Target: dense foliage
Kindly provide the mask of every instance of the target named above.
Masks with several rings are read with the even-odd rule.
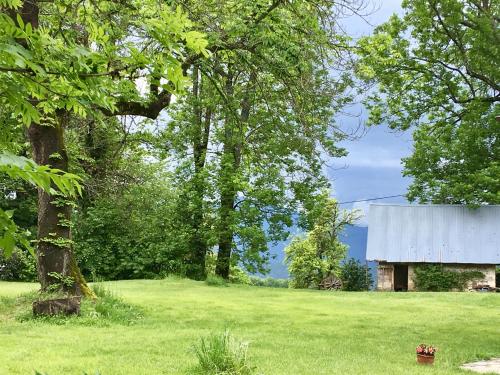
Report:
[[[98,2],[32,1],[7,0],[1,2],[0,25],[0,102],[2,106],[2,126],[9,133],[23,133],[18,130],[23,124],[29,128],[26,132],[36,164],[26,159],[19,166],[20,156],[10,155],[5,163],[2,157],[2,170],[12,178],[21,177],[40,186],[38,197],[37,268],[42,290],[48,290],[60,277],[73,279],[72,285],[66,288],[69,293],[95,297],[80,272],[73,251],[71,233],[73,202],[61,196],[80,186],[66,178],[71,156],[65,133],[72,122],[105,122],[107,116],[132,115],[156,118],[170,103],[173,94],[181,94],[189,83],[184,73],[190,66],[185,64],[188,57],[193,61],[208,56],[207,42],[201,33],[192,29],[192,23],[181,8],[153,1]],[[9,212],[0,210],[0,218],[3,234],[1,247],[9,254],[17,242],[28,248],[27,238],[17,230]],[[138,79],[147,84],[147,88],[138,84]],[[16,139],[7,139],[6,144],[10,145]],[[49,179],[39,178],[51,174]]]
[[[374,124],[387,123],[393,129],[414,129],[414,154],[404,160],[406,175],[414,178],[408,194],[409,199],[423,202],[479,205],[486,203],[500,203],[500,146],[499,142],[500,122],[495,119],[500,113],[500,71],[499,67],[500,47],[499,21],[500,3],[494,0],[477,1],[473,0],[407,0],[402,2],[404,15],[391,17],[389,21],[377,28],[374,35],[362,39],[359,44],[361,60],[358,68],[359,76],[367,82],[376,84],[376,88],[366,101],[370,114],[370,122]]]
[[[10,257],[5,257],[0,251],[0,280],[9,281],[19,281],[34,282],[37,278],[35,258],[27,250],[18,249],[12,253]]]
[[[346,255],[348,246],[340,242],[339,236],[346,225],[354,223],[358,216],[357,211],[351,211],[341,210],[335,200],[330,198],[325,198],[318,216],[315,221],[313,229],[304,236],[295,237],[285,250],[289,273],[291,277],[290,286],[294,288],[317,288],[322,281],[327,277],[332,276],[339,276],[340,270],[340,262]]]
[[[447,270],[441,265],[425,265],[421,266],[415,267],[414,276],[415,288],[420,291],[439,291],[464,290],[470,281],[484,279],[485,275],[481,272],[477,271],[459,271]]]
[[[342,282],[342,290],[349,291],[365,291],[370,290],[373,284],[373,279],[372,275],[368,266],[361,264],[359,260],[351,258],[341,265],[340,278]]]
[[[238,263],[251,272],[265,272],[269,256],[268,243],[286,239],[293,215],[302,207],[311,208],[322,188],[330,186],[321,169],[326,157],[341,156],[346,153],[336,142],[346,137],[332,120],[334,113],[350,100],[347,90],[349,78],[341,74],[332,74],[333,69],[340,67],[349,54],[346,38],[338,29],[336,13],[344,6],[327,1],[310,2],[306,0],[290,2],[276,1],[269,5],[267,1],[191,1],[185,2],[191,17],[200,21],[198,26],[207,36],[210,45],[232,46],[231,51],[214,50],[210,60],[205,60],[191,71],[192,92],[180,99],[172,109],[172,119],[163,135],[179,176],[179,189],[185,198],[179,207],[186,228],[191,227],[190,247],[192,254],[192,278],[203,278],[205,258],[211,248],[217,247],[216,273],[227,279],[232,264]]]
[[[8,0],[0,3],[0,104],[1,153],[0,170],[12,179],[21,177],[44,188],[36,195],[34,190],[22,195],[22,188],[12,186],[3,192],[11,200],[2,200],[0,218],[4,234],[0,245],[9,255],[17,242],[27,249],[34,236],[16,228],[22,221],[19,214],[6,208],[14,203],[38,201],[37,218],[27,212],[25,217],[38,223],[36,249],[38,274],[43,290],[56,283],[57,275],[73,279],[72,293],[92,295],[82,275],[109,279],[159,277],[175,272],[200,280],[206,276],[206,255],[217,253],[214,272],[226,279],[248,282],[238,265],[249,271],[266,273],[269,258],[268,243],[286,239],[296,213],[303,228],[312,229],[315,208],[329,184],[322,169],[326,158],[346,155],[337,142],[346,137],[332,119],[335,113],[352,100],[348,90],[352,80],[340,70],[350,58],[349,42],[338,23],[341,16],[354,13],[362,1],[335,3],[326,0],[272,1],[135,1],[28,1]],[[75,195],[74,191],[81,195],[78,199],[62,199],[61,195]],[[166,108],[172,108],[168,116],[159,116]],[[36,164],[24,157],[31,153]]]
[[[167,219],[173,216],[172,201],[174,195],[164,183],[169,180],[143,174],[141,184],[133,184],[106,196],[102,196],[94,200],[91,206],[76,212],[74,231],[75,249],[83,274],[106,279],[158,278],[172,273],[183,274],[183,254],[178,252],[182,247],[182,238],[178,237],[174,222]]]

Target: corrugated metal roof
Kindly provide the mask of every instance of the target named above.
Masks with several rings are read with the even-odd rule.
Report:
[[[423,262],[446,263],[500,264],[500,206],[483,206],[476,209],[472,209],[465,206],[449,205],[391,205],[371,204],[369,212],[367,259],[372,260],[392,262]]]

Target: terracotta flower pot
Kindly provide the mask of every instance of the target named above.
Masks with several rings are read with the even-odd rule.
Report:
[[[426,364],[430,365],[434,363],[434,355],[417,354],[417,362],[420,364]]]

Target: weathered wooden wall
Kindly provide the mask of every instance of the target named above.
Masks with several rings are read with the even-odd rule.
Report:
[[[377,290],[382,291],[392,291],[394,288],[394,265],[380,262],[378,266],[377,275]]]

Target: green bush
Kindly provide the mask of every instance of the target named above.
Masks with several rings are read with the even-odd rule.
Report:
[[[205,281],[207,285],[212,286],[222,287],[223,286],[228,286],[228,282],[223,278],[219,276],[211,274],[209,274],[206,279]]]
[[[363,265],[357,260],[351,258],[341,266],[340,277],[342,281],[342,289],[346,291],[365,291],[370,289],[373,283],[373,279],[368,266],[367,265]]]
[[[321,281],[328,265],[326,261],[318,257],[315,244],[308,238],[294,238],[290,244],[285,248],[286,256],[286,260],[289,272],[292,277],[290,284],[291,288],[316,288]]]
[[[266,287],[279,288],[288,288],[289,286],[289,280],[287,279],[271,278],[273,277],[262,278],[254,276],[250,276],[250,284],[254,286]]]
[[[130,305],[122,300],[122,299],[103,285],[99,283],[92,284],[92,289],[97,297],[97,301],[93,302],[93,309],[96,311],[91,313],[108,321],[121,324],[129,325],[142,317],[142,312],[136,306]]]
[[[172,206],[166,203],[172,200],[171,191],[150,181],[141,185],[134,185],[116,193],[101,196],[94,200],[93,205],[81,211],[77,211],[74,216],[74,231],[75,253],[82,271],[86,277],[93,275],[108,280],[146,278],[144,279],[162,278],[170,274],[181,272],[185,247],[182,237],[169,219],[172,215]]]
[[[240,267],[236,266],[232,266],[230,269],[230,273],[229,280],[231,283],[238,284],[250,285],[251,284],[251,280],[249,275]]]
[[[5,258],[2,251],[0,251],[0,280],[7,281],[19,281],[32,282],[37,280],[36,259],[25,250],[16,250],[10,258]]]
[[[304,236],[295,237],[292,241],[285,249],[285,259],[291,279],[289,284],[293,288],[318,288],[325,279],[331,277],[338,277],[340,270],[340,261],[345,258],[347,252],[348,246],[343,243],[339,240],[339,236],[342,232],[344,227],[355,222],[358,217],[358,211],[353,211],[341,210],[335,199],[329,198],[325,195],[325,201],[317,207],[318,213],[315,219],[313,228]]]
[[[231,264],[230,266],[229,279],[229,283],[250,285],[251,283],[250,276],[240,267],[236,265]],[[209,281],[208,278],[213,277],[215,273],[217,258],[216,254],[210,253],[206,255],[205,264],[205,268],[207,276],[207,282],[209,285],[213,285],[209,283],[213,282],[217,283],[218,282],[213,280]]]
[[[470,281],[483,279],[485,276],[482,272],[476,271],[459,271],[447,270],[441,265],[423,265],[415,267],[414,276],[414,280],[416,289],[422,291],[441,291],[464,290]]]
[[[254,369],[248,365],[248,344],[237,340],[231,336],[228,330],[219,334],[213,334],[207,337],[200,339],[200,343],[194,346],[194,352],[198,360],[198,365],[195,371],[199,374],[208,375],[249,375],[254,373]]]

